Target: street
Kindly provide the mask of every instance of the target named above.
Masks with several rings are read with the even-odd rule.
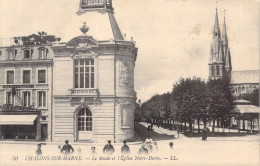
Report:
[[[129,143],[131,154],[130,156],[122,156],[120,153],[120,149],[123,143],[117,143],[113,144],[115,149],[115,154],[111,156],[103,155],[102,150],[105,144],[75,143],[71,143],[75,151],[71,156],[63,156],[58,148],[58,145],[63,145],[63,143],[51,143],[43,144],[41,149],[43,153],[42,156],[36,156],[35,151],[37,147],[37,142],[33,143],[25,143],[19,144],[0,142],[0,157],[1,165],[19,165],[23,164],[30,165],[44,165],[48,164],[55,165],[84,165],[88,164],[95,165],[113,165],[117,164],[124,165],[132,165],[138,163],[145,165],[156,165],[160,164],[167,165],[234,165],[251,165],[249,166],[259,165],[259,136],[257,135],[240,137],[209,137],[207,141],[202,141],[201,138],[190,138],[180,135],[180,138],[173,139],[171,133],[166,134],[167,129],[161,129],[166,133],[158,133],[158,130],[156,126],[154,131],[147,131],[145,126],[141,123],[136,126],[137,133],[142,133],[143,137],[138,136],[141,139],[145,138],[149,134],[153,140],[157,142],[158,146],[158,152],[154,152],[145,157],[138,155],[138,151],[141,146],[141,143]],[[97,151],[96,155],[92,156],[91,151],[91,146],[95,146]],[[169,142],[174,142],[173,149],[170,149]]]

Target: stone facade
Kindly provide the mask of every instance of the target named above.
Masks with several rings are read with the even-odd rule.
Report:
[[[15,106],[19,106],[30,107],[35,109],[35,111],[40,111],[40,115],[37,120],[39,123],[37,129],[37,139],[41,140],[39,139],[51,141],[51,123],[52,101],[52,90],[53,52],[50,45],[43,45],[37,46],[33,45],[29,46],[18,45],[14,45],[9,47],[1,47],[0,50],[1,53],[0,58],[0,106],[7,104],[11,104]],[[7,74],[9,71],[13,77],[11,83],[7,75]],[[11,94],[13,88],[15,88],[16,94],[15,96]],[[39,78],[39,73],[41,73],[43,77]],[[27,77],[24,75],[27,74]],[[16,114],[14,111],[14,115]]]
[[[116,142],[125,140],[134,140],[134,107],[136,98],[136,94],[134,90],[134,69],[137,51],[133,42],[123,41],[117,41],[113,40],[109,41],[97,41],[91,37],[87,36],[80,36],[69,41],[66,45],[54,46],[53,48],[55,56],[54,57],[54,102],[53,125],[53,141],[62,141],[66,138],[72,141],[87,141],[104,142],[110,139]],[[83,63],[86,60],[93,60],[94,78],[94,84],[92,88],[76,88],[75,77],[75,62],[79,61]],[[78,111],[86,108],[91,112],[92,116],[91,124],[92,130],[82,139],[80,139],[78,121]],[[82,45],[81,50],[77,47]]]

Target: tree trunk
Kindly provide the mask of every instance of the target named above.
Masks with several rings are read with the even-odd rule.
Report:
[[[181,134],[183,130],[183,126],[182,121],[180,124],[181,124],[180,128],[181,126]]]
[[[186,120],[185,123],[184,133],[186,133]]]
[[[243,130],[245,130],[245,120],[243,118]]]
[[[189,132],[191,135],[192,131],[192,122],[189,122]]]
[[[198,126],[198,133],[200,133],[200,122],[201,121],[197,120]]]
[[[253,130],[253,126],[252,117],[251,120],[251,132]]]
[[[213,119],[212,132],[213,134],[215,130],[215,119]]]

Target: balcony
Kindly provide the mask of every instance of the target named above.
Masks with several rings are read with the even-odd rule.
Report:
[[[71,95],[80,96],[99,96],[99,90],[97,89],[69,89]]]

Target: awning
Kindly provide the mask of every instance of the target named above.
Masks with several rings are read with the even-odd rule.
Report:
[[[36,119],[38,115],[0,115],[0,125],[32,125],[34,124],[34,120]]]
[[[234,110],[235,112],[244,114],[245,113],[255,113],[259,114],[260,112],[260,107],[259,107],[252,105],[236,105],[235,109]]]

